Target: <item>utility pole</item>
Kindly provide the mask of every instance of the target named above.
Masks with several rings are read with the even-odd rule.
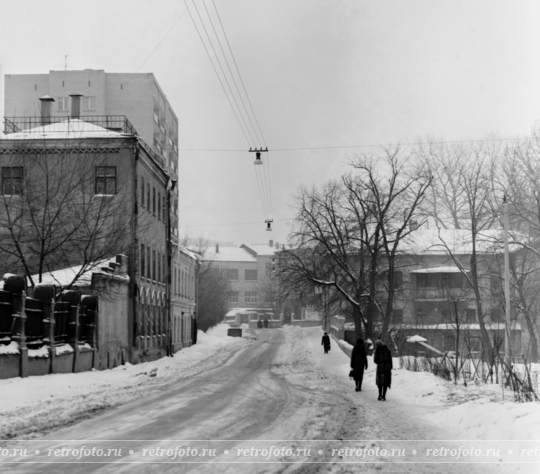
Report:
[[[509,258],[508,229],[508,203],[505,195],[503,199],[504,225],[504,260],[505,270],[504,274],[505,284],[505,360],[508,368],[511,363],[510,342],[511,316],[510,309],[510,281]]]

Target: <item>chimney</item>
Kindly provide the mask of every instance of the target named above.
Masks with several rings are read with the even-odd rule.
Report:
[[[216,243],[215,250],[217,255],[218,252],[219,254],[219,243]]]
[[[47,95],[46,95],[38,99],[41,101],[41,119],[42,125],[47,125],[51,123],[51,110],[52,102],[55,102],[55,99]]]
[[[83,97],[83,95],[77,92],[76,93],[70,94],[69,95],[71,98],[71,111],[72,109],[71,118],[74,119],[79,119],[80,117],[81,101],[81,97]]]
[[[273,240],[269,240],[269,245],[272,249],[273,248],[274,244]]]

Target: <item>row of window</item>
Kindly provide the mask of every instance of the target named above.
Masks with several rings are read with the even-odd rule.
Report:
[[[161,195],[161,193],[154,187],[150,188],[150,183],[147,183],[145,188],[145,179],[141,175],[140,180],[140,188],[139,201],[141,206],[153,214],[158,218],[166,222],[167,207],[166,202],[166,197]]]
[[[166,271],[165,252],[155,249],[151,249],[150,245],[141,244],[140,249],[140,274],[142,278],[146,278],[147,280],[151,280],[159,284],[165,284],[166,276]]]
[[[189,272],[185,270],[181,268],[175,268],[173,274],[173,293],[176,295],[188,297],[194,297],[195,287],[195,278],[194,274]]]
[[[246,291],[244,294],[244,303],[255,303],[259,302],[259,296],[258,292],[254,291]],[[228,302],[231,303],[240,303],[239,298],[241,294],[241,292],[236,291],[233,291],[229,292],[229,297]]]
[[[117,171],[115,166],[95,166],[95,182],[94,191],[96,195],[117,195]],[[2,183],[1,185],[2,195],[23,195],[23,186],[24,170],[22,166],[8,166],[2,168]]]
[[[139,305],[139,309],[137,329],[138,334],[141,338],[157,336],[164,336],[166,333],[166,314],[165,295],[162,293],[155,294],[152,298],[144,289],[141,294]]]
[[[258,279],[258,270],[256,269],[245,269],[244,273],[244,277],[245,281],[257,281]],[[233,281],[238,281],[239,279],[239,270],[237,269],[227,269],[226,273],[227,277],[228,280]]]

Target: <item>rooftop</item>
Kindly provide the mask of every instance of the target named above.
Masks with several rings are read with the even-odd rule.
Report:
[[[78,118],[54,117],[40,118],[42,117],[4,117],[4,131],[6,139],[43,139],[103,137],[112,137],[134,136],[138,133],[125,116],[121,115],[109,115],[105,116],[82,116]]]

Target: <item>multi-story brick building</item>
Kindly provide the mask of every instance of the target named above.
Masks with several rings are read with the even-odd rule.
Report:
[[[258,245],[244,244],[239,247],[226,247],[217,245],[205,254],[203,261],[208,264],[215,265],[225,271],[230,284],[230,289],[228,305],[229,310],[263,309],[272,310],[272,302],[269,295],[273,281],[273,270],[275,249],[270,241],[270,245]]]
[[[140,137],[156,154],[155,158],[174,180],[178,179],[178,119],[160,86],[152,73],[107,73],[102,70],[77,70],[51,71],[47,74],[14,74],[5,76],[5,115],[19,118],[28,117],[28,125],[33,126],[32,118],[41,116],[40,98],[46,95],[56,100],[50,111],[51,116],[69,118],[73,111],[71,94],[77,93],[82,95],[80,114],[89,117],[125,116],[134,127]],[[178,191],[176,187],[172,192],[171,201],[171,225],[174,242],[178,239]],[[106,120],[101,121],[106,127]]]
[[[80,167],[88,168],[86,175],[91,177],[91,185],[80,188],[79,197],[92,209],[93,203],[109,203],[119,210],[102,221],[88,221],[100,226],[103,230],[96,243],[109,241],[109,230],[120,227],[119,246],[114,252],[125,254],[128,258],[129,293],[130,303],[127,318],[127,340],[119,342],[132,362],[156,359],[176,349],[191,344],[192,334],[191,319],[194,315],[195,278],[196,260],[193,256],[178,249],[172,230],[176,228],[170,211],[174,201],[175,176],[164,165],[163,159],[148,146],[124,116],[83,116],[65,117],[44,115],[40,117],[11,117],[6,120],[6,138],[0,141],[0,165],[2,169],[2,198],[7,205],[1,210],[31,205],[31,200],[23,199],[26,180],[39,172],[28,158],[33,157],[48,167],[63,162],[63,174],[47,175],[49,180],[63,181]],[[175,299],[172,294],[172,269],[182,267],[184,276],[190,279],[190,287],[177,294],[184,299],[175,302],[182,307],[188,305],[190,309],[180,313],[185,320],[180,326],[173,314]],[[78,265],[80,254],[63,252],[68,260],[58,264]],[[40,189],[39,179],[33,179],[32,189]],[[76,114],[78,98],[71,103]],[[21,226],[20,235],[25,235]]]
[[[472,241],[468,230],[446,230],[421,228],[409,235],[402,243],[395,273],[395,299],[393,307],[392,332],[403,342],[409,336],[418,335],[428,339],[429,343],[441,351],[455,351],[456,339],[459,331],[460,350],[465,353],[481,351],[481,335],[477,312],[477,297],[468,277],[471,272]],[[480,233],[476,242],[478,289],[482,305],[482,319],[495,347],[502,352],[505,330],[504,303],[501,280],[502,230],[487,230]],[[521,325],[513,320],[511,330],[512,347],[519,352],[521,345]],[[385,300],[385,290],[381,289],[381,301]]]

